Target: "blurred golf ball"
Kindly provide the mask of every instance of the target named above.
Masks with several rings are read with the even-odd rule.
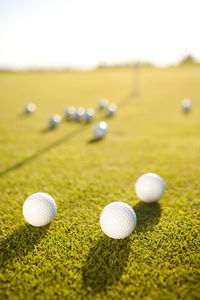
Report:
[[[117,110],[117,106],[114,104],[110,104],[107,109],[107,116],[111,117],[112,116],[116,114]]]
[[[103,232],[109,237],[115,239],[123,239],[127,237],[132,233],[136,226],[136,215],[134,211],[130,206],[125,203],[121,202],[113,202],[104,207],[104,208],[100,216],[100,225]]]
[[[52,221],[56,214],[57,208],[56,204],[54,200],[49,194],[43,193],[34,193],[26,199],[23,205],[23,215],[25,219],[30,225],[38,227],[47,225],[48,224]]]
[[[156,174],[152,173],[147,173],[143,175],[136,181],[135,188],[136,195],[137,195],[139,199],[145,202],[149,203],[157,201],[163,196],[165,190],[165,186],[163,181],[161,177]]]
[[[33,103],[28,103],[25,107],[24,111],[25,111],[26,114],[30,114],[36,111],[36,105]]]
[[[53,115],[49,120],[49,124],[50,128],[56,128],[61,122],[61,116],[59,115]]]
[[[108,127],[106,122],[100,122],[96,124],[95,125],[93,128],[93,132],[95,137],[101,139],[99,138],[103,138],[106,135],[108,131]]]
[[[107,108],[109,103],[107,99],[103,98],[105,99],[100,99],[98,103],[98,108],[101,110],[103,110]]]
[[[85,118],[86,122],[89,122],[93,120],[95,116],[95,110],[92,108],[90,108],[86,110],[85,114]]]
[[[181,104],[181,107],[183,111],[187,113],[188,112],[190,111],[192,107],[192,103],[190,99],[184,99]]]
[[[76,110],[74,106],[69,106],[65,111],[65,115],[68,120],[71,120],[75,118]]]
[[[78,107],[75,113],[75,119],[78,121],[80,121],[84,119],[85,113],[85,109],[83,107],[79,107],[79,109]]]

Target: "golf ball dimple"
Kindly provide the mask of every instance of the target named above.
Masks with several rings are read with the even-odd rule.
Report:
[[[49,120],[49,124],[50,128],[56,128],[61,122],[61,116],[59,115],[53,115]]]
[[[83,107],[79,107],[79,109],[78,107],[75,113],[75,119],[78,121],[80,121],[84,119],[85,113],[85,109]]]
[[[103,110],[107,108],[109,103],[107,99],[105,98],[101,99],[100,99],[98,103],[98,108],[101,110]]]
[[[92,108],[90,108],[86,110],[85,114],[85,118],[86,122],[89,122],[93,120],[95,116],[95,110]]]
[[[192,103],[190,99],[184,99],[181,104],[181,107],[183,111],[187,113],[188,112],[190,111],[192,107]]]
[[[110,117],[116,114],[117,110],[117,106],[114,104],[110,104],[107,109],[107,115]]]
[[[31,225],[37,227],[44,226],[48,224],[52,221],[56,214],[57,208],[56,204],[54,200],[49,194],[43,193],[34,193],[26,199],[23,205],[23,215],[26,221]]]
[[[149,203],[157,201],[163,196],[165,190],[165,186],[163,181],[161,177],[156,174],[152,173],[147,173],[143,175],[136,181],[135,188],[136,195],[137,195],[139,199],[145,202]]]
[[[65,111],[65,115],[68,120],[71,120],[75,118],[75,116],[76,110],[74,106],[69,106]]]
[[[109,237],[115,239],[123,239],[127,237],[132,233],[136,226],[136,215],[134,211],[130,206],[125,203],[121,202],[113,202],[104,207],[104,208],[100,216],[100,225],[103,232]]]
[[[108,131],[108,127],[106,122],[100,122],[96,124],[95,125],[93,129],[94,136],[99,139],[103,138],[107,133]]]
[[[36,111],[36,105],[33,103],[28,103],[25,107],[24,111],[25,111],[26,114],[30,114]]]

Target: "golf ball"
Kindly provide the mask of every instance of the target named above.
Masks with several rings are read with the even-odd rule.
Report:
[[[36,105],[33,103],[28,103],[25,107],[24,111],[25,111],[26,114],[30,114],[36,111]]]
[[[112,116],[116,114],[117,110],[117,106],[114,104],[110,104],[107,109],[107,116],[111,117]]]
[[[107,99],[103,98],[105,99],[100,99],[98,103],[98,108],[101,110],[103,110],[107,108],[109,103]]]
[[[190,99],[184,99],[181,104],[181,107],[183,111],[187,113],[188,112],[190,111],[192,107],[192,103]]]
[[[53,198],[49,195],[45,193],[34,193],[26,199],[23,205],[23,215],[26,221],[33,226],[40,227],[40,226],[44,226],[48,224],[52,221],[56,214],[57,208],[56,204]]]
[[[86,110],[85,114],[85,118],[86,122],[89,122],[93,120],[95,116],[95,110],[92,108],[90,108]]]
[[[85,109],[83,107],[79,107],[79,109],[78,107],[75,113],[75,117],[77,121],[80,121],[84,119],[85,113]]]
[[[147,173],[143,175],[136,181],[135,188],[136,195],[137,195],[139,199],[145,202],[149,203],[157,201],[163,196],[165,190],[165,186],[163,181],[161,177],[156,174],[152,173]]]
[[[50,128],[56,128],[61,122],[61,116],[59,115],[53,115],[49,120],[49,124]]]
[[[134,211],[130,206],[125,203],[121,202],[113,202],[104,207],[100,217],[100,225],[103,232],[109,237],[115,239],[123,239],[127,237],[132,233],[136,226],[136,215]]]
[[[107,133],[108,131],[108,127],[106,122],[100,122],[96,124],[95,125],[93,129],[94,136],[99,139],[103,138]]]
[[[71,120],[75,118],[75,116],[76,110],[74,106],[72,106],[68,107],[65,111],[65,115],[68,120]]]

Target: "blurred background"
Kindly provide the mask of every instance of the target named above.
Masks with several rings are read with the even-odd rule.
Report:
[[[176,64],[189,55],[189,59],[200,60],[200,43],[199,36],[200,20],[199,16],[200,4],[199,0],[170,0],[166,1],[152,0],[108,0],[83,0],[57,0],[0,0],[0,69],[28,69],[63,69],[67,68],[92,69],[100,65],[121,64],[128,64],[135,61],[146,62],[160,66],[165,66]]]

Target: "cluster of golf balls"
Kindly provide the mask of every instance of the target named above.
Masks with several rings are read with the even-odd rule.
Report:
[[[109,101],[105,98],[101,99],[100,99],[98,103],[98,109],[101,110],[105,111],[106,112],[106,116],[109,117],[114,116],[116,114],[117,110],[117,106],[114,104],[113,103],[109,104]]]
[[[95,109],[91,108],[86,109],[82,107],[75,108],[74,106],[70,106],[64,111],[64,115],[67,120],[72,121],[72,120],[77,121],[84,121],[88,123],[94,120],[96,114]],[[102,121],[97,123],[96,123],[93,128],[93,134],[96,139],[101,139],[105,137],[108,132],[108,126],[106,122]],[[106,111],[106,116],[113,116],[117,111],[117,106],[114,104],[109,104],[108,100],[106,99],[101,99],[98,103],[98,109]],[[48,125],[50,129],[54,129],[60,125],[62,121],[62,117],[57,114],[55,114],[50,117],[48,121]],[[36,110],[36,105],[32,103],[28,103],[25,107],[24,112],[27,114],[31,114],[35,112]]]
[[[129,236],[133,232],[136,227],[136,223],[137,219],[136,215],[134,211],[128,204],[121,202],[113,202],[104,207],[100,216],[100,226],[105,235],[111,238],[116,239],[123,239]],[[53,198],[49,195],[45,193],[34,193],[26,199],[23,205],[23,215],[26,221],[33,226],[39,227],[44,226],[48,224],[52,221],[56,214],[57,208],[56,204]],[[159,175],[152,173],[148,173],[143,175],[136,181],[135,188],[135,192],[139,199],[145,202],[150,203],[157,201],[163,196],[165,190],[165,186],[163,181]]]
[[[95,118],[96,111],[92,108],[85,109],[82,107],[76,108],[73,106],[69,106],[64,112],[64,114],[67,120],[72,120],[90,122]],[[106,112],[106,117],[111,117],[115,115],[117,111],[117,107],[116,105],[112,103],[110,104],[108,100],[105,98],[103,98],[98,101],[98,106],[97,104],[98,109]],[[95,137],[99,138],[100,137],[101,138],[105,136],[107,132],[107,127],[105,122],[99,122],[101,123],[97,123],[93,129],[93,134],[94,132]],[[50,117],[48,121],[49,127],[51,129],[55,128],[59,126],[62,120],[61,116],[57,114],[55,114]],[[188,113],[191,109],[192,107],[192,103],[190,99],[186,98],[182,100],[181,104],[181,108],[184,113]],[[31,114],[35,112],[36,110],[36,105],[33,103],[27,103],[29,104],[25,105],[24,112],[27,114]],[[106,130],[105,130],[101,128],[106,128]]]
[[[85,109],[82,107],[77,108],[77,109],[73,106],[69,106],[65,111],[65,116],[69,121],[73,120],[80,121],[84,121],[88,123],[94,120],[96,113],[94,109],[92,108]],[[95,124],[93,128],[93,135],[94,135],[96,139],[102,139],[106,135],[108,131],[108,127],[107,123],[102,121]]]
[[[67,120],[73,120],[80,121],[91,122],[95,117],[95,110],[92,108],[90,108],[86,109],[82,107],[76,108],[73,106],[69,106],[65,111],[64,113]]]

